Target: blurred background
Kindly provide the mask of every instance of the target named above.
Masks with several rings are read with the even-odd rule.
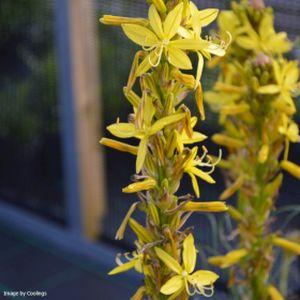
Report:
[[[0,299],[5,298],[3,291],[45,291],[50,300],[71,299],[128,299],[142,280],[133,272],[109,278],[106,274],[114,265],[114,258],[117,253],[131,250],[134,236],[127,230],[124,240],[116,242],[113,237],[134,198],[121,193],[121,189],[128,184],[134,171],[134,158],[116,151],[104,149],[97,143],[102,136],[109,136],[104,128],[118,117],[125,121],[131,108],[122,95],[122,88],[126,83],[133,56],[137,48],[123,36],[120,28],[106,27],[97,21],[102,14],[130,16],[147,16],[147,6],[144,1],[131,0],[0,0],[0,211]],[[197,241],[205,251],[199,251],[201,267],[205,268],[205,255],[228,251],[232,245],[224,238],[234,225],[225,215],[199,214],[190,219],[202,231],[196,232]],[[278,201],[279,209],[275,216],[274,227],[286,233],[292,233],[300,229],[299,208],[300,199],[299,182],[287,174]],[[300,1],[287,0],[266,0],[266,4],[271,5],[275,11],[277,31],[286,30],[291,39],[296,39],[300,25]],[[215,200],[223,188],[221,175],[216,171],[217,186],[202,184],[202,200]],[[290,279],[290,295],[296,300],[300,286],[299,261],[294,261]],[[200,130],[209,136],[218,130],[216,116],[207,109],[207,120]],[[200,8],[211,7],[228,8],[231,1],[195,0]],[[216,72],[209,71],[203,75],[204,90],[208,90],[215,79]],[[226,274],[218,284],[218,299],[226,299]],[[290,158],[300,165],[299,145],[293,145]],[[217,155],[218,148],[208,141],[207,146],[211,154]],[[289,57],[300,59],[300,50],[296,48]],[[189,181],[182,180],[186,192],[192,191]],[[274,268],[274,281],[279,280],[279,269]],[[188,104],[196,112],[192,99]],[[27,300],[34,296],[28,292]],[[138,219],[143,217],[137,214]]]

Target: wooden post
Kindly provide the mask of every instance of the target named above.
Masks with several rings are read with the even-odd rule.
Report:
[[[59,52],[60,60],[59,64],[60,70],[60,81],[65,80],[61,84],[61,90],[65,91],[62,96],[62,117],[66,119],[64,127],[64,140],[69,138],[69,143],[65,145],[65,159],[70,162],[65,164],[65,173],[69,180],[67,198],[68,221],[72,231],[84,235],[87,239],[92,239],[99,235],[101,228],[101,219],[105,213],[104,166],[101,148],[98,142],[101,136],[100,123],[100,96],[99,53],[96,30],[98,23],[98,19],[93,8],[93,0],[57,0],[56,5],[58,17],[58,24],[57,29],[60,37],[61,48]],[[68,138],[68,134],[73,135]],[[73,159],[68,156],[73,155]]]

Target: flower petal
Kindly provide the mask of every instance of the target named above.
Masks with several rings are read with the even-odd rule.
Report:
[[[136,261],[132,260],[128,262],[123,264],[116,267],[107,274],[109,275],[113,275],[123,272],[127,271],[135,266],[135,262]]]
[[[187,70],[192,69],[192,64],[189,57],[188,56],[185,52],[178,48],[172,47],[168,47],[168,55],[167,53],[168,60],[171,64],[180,69],[184,69]]]
[[[181,275],[175,275],[170,279],[161,287],[160,291],[161,293],[166,295],[170,295],[177,292],[178,290],[182,289],[182,288],[184,284],[183,279]]]
[[[154,50],[150,52],[139,65],[136,71],[136,76],[138,77],[144,74],[152,67],[156,65],[159,59],[159,57],[155,54],[155,50]]]
[[[183,270],[182,269],[178,262],[171,256],[166,252],[160,248],[156,247],[155,246],[155,251],[157,255],[164,263],[168,268],[178,274],[181,274]]]
[[[145,137],[141,139],[138,149],[137,157],[136,162],[136,173],[139,173],[141,170],[144,164],[147,152],[147,147],[148,139],[149,138]]]
[[[164,29],[164,36],[165,38],[170,40],[177,32],[180,25],[182,19],[183,3],[180,3],[168,14],[165,20],[163,25]]]
[[[216,273],[209,271],[204,270],[200,270],[198,271],[197,271],[188,277],[188,281],[192,284],[199,284],[200,286],[204,286],[213,284],[219,277]]]
[[[218,9],[206,9],[198,11],[197,16],[199,19],[200,17],[202,27],[204,27],[208,25],[214,21],[217,18],[219,11]]]
[[[189,234],[185,239],[183,243],[183,262],[185,271],[189,274],[193,272],[195,268],[196,262],[196,249],[194,243],[194,238],[192,234]]]
[[[185,113],[177,113],[179,114],[175,114],[164,117],[154,123],[148,133],[148,135],[152,135],[156,133],[162,129],[166,126],[179,121],[185,117]]]
[[[152,4],[149,9],[149,13],[148,14],[150,25],[155,33],[159,38],[163,38],[163,29],[161,19],[157,11],[155,6]]]
[[[124,24],[123,23],[122,28],[126,36],[135,43],[141,46],[151,47],[151,46],[155,45],[158,41],[158,40],[155,34],[150,30],[145,27],[140,25],[130,24]]]
[[[116,124],[109,125],[107,128],[108,131],[115,136],[121,138],[128,138],[133,137],[135,136],[137,132],[134,124],[128,123],[114,123]]]
[[[195,167],[191,167],[193,168],[190,168],[190,170],[193,174],[197,176],[203,180],[209,183],[214,184],[215,182],[215,180],[208,174]]]
[[[192,181],[192,185],[196,196],[198,199],[200,196],[200,191],[197,179],[193,173],[189,172],[187,172],[190,177]]]
[[[280,88],[279,86],[274,84],[271,84],[269,85],[262,86],[256,91],[260,94],[276,94],[280,92]]]

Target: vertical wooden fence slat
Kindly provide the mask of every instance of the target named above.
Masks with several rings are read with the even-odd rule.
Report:
[[[65,46],[61,46],[59,67],[66,69],[61,71],[65,76],[60,75],[60,80],[67,80],[65,84],[61,82],[63,113],[62,117],[67,119],[68,124],[64,125],[64,143],[71,143],[65,146],[65,156],[71,154],[74,158],[64,157],[70,162],[64,166],[71,169],[65,173],[70,179],[67,197],[74,197],[67,200],[68,218],[70,222],[71,229],[82,234],[89,239],[95,238],[101,231],[101,220],[105,211],[105,199],[103,167],[103,158],[98,141],[100,137],[100,83],[99,70],[96,27],[99,23],[94,13],[92,0],[57,0],[56,5],[58,14],[66,19],[59,22],[58,30],[62,30],[66,33],[58,33],[61,42]],[[66,137],[70,128],[71,138]],[[64,88],[70,92],[63,92]],[[64,22],[65,28],[61,28]],[[74,171],[75,175],[70,172]]]

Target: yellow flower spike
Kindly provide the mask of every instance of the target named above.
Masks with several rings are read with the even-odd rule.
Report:
[[[271,299],[272,300],[284,300],[284,298],[278,290],[279,289],[274,288],[276,287],[272,285],[269,285],[268,288],[268,293]]]
[[[133,24],[147,26],[149,22],[148,21],[148,20],[141,18],[135,18],[116,16],[109,15],[105,15],[99,19],[100,22],[106,25],[121,26],[119,25],[126,24]]]
[[[300,179],[300,166],[299,166],[292,162],[285,160],[283,161],[282,161],[280,165],[282,169],[288,172],[295,177],[299,179]]]
[[[273,240],[273,244],[276,246],[278,246],[284,249],[284,250],[292,252],[298,255],[300,255],[300,244],[296,243],[292,241],[290,241],[286,239],[278,237],[274,237]]]
[[[130,228],[132,229],[139,239],[140,240],[144,243],[151,243],[152,241],[152,239],[147,230],[141,225],[136,221],[134,219],[130,218],[128,223],[129,223]]]
[[[135,193],[144,190],[148,190],[154,188],[156,185],[156,180],[152,178],[148,178],[144,180],[139,182],[133,183],[122,189],[123,192],[126,193]]]
[[[258,162],[262,164],[265,163],[268,157],[269,153],[269,145],[264,144],[261,148],[258,154]]]
[[[118,150],[122,152],[126,152],[135,155],[137,155],[138,151],[138,148],[135,146],[134,146],[124,143],[111,139],[106,138],[102,138],[100,141],[101,144],[114,149]]]
[[[185,239],[183,243],[183,266],[180,266],[176,260],[163,250],[159,248],[155,248],[156,254],[164,263],[169,269],[176,273],[176,274],[167,281],[161,288],[160,293],[167,295],[178,295],[185,288],[188,295],[201,294],[204,296],[209,297],[213,295],[214,290],[213,285],[215,281],[220,277],[213,272],[204,270],[199,270],[193,273],[196,263],[196,252],[193,235],[189,234]],[[171,299],[175,299],[172,296]]]
[[[225,203],[221,201],[203,202],[195,202],[189,201],[184,205],[182,209],[186,211],[201,212],[224,212],[228,210],[228,208]]]
[[[211,264],[217,266],[221,268],[227,268],[239,262],[243,257],[247,255],[247,251],[244,249],[239,249],[237,250],[233,250],[227,253],[226,255],[222,256],[214,256],[209,258],[208,261]]]
[[[229,148],[241,148],[244,146],[244,142],[238,139],[227,136],[223,134],[214,134],[212,138],[212,141],[219,145],[228,147]]]
[[[131,216],[135,210],[138,204],[138,202],[136,202],[132,204],[129,209],[118,230],[117,231],[116,236],[115,234],[115,239],[117,240],[121,240],[123,239],[126,228],[126,227]]]
[[[234,181],[233,185],[232,183],[228,188],[226,188],[220,196],[219,199],[223,201],[227,199],[237,192],[242,186],[244,182],[244,177],[245,176],[241,175]]]

